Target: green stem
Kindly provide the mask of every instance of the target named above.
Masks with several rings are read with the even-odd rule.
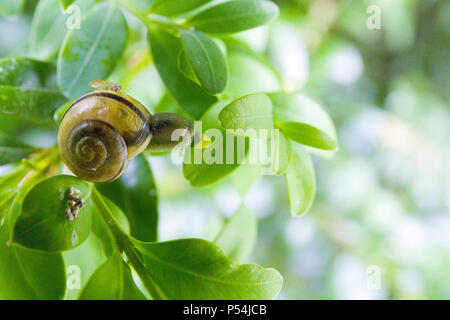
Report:
[[[134,247],[128,236],[115,221],[111,212],[104,200],[102,196],[94,186],[92,191],[91,198],[111,231],[116,242],[120,250],[124,252],[133,268],[136,272],[141,280],[144,286],[155,300],[163,300],[167,299],[166,297],[159,287],[152,278],[148,271],[142,263],[140,259],[136,254],[133,247]]]

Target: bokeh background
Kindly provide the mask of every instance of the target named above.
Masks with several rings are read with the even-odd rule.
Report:
[[[221,220],[231,216],[243,205],[258,218],[258,231],[250,261],[268,267],[275,267],[284,276],[284,285],[278,299],[450,299],[450,79],[450,1],[388,0],[369,1],[333,0],[276,0],[282,11],[279,19],[267,27],[258,28],[238,35],[239,45],[227,47],[231,78],[224,98],[231,99],[250,92],[297,91],[314,98],[327,110],[335,122],[340,142],[340,150],[330,159],[314,156],[318,186],[315,204],[305,216],[294,218],[290,216],[285,182],[282,177],[264,175],[247,180],[239,170],[223,181],[205,188],[192,188],[183,177],[181,165],[172,163],[170,155],[149,157],[158,186],[160,215],[159,236],[161,240],[189,237],[208,237]],[[127,92],[142,101],[152,112],[169,110],[182,113],[165,90],[153,66],[145,41],[145,31],[137,20],[128,14],[131,38],[120,68],[111,76],[111,80],[119,80]],[[26,1],[22,14],[0,13],[0,58],[27,55],[27,44],[35,1]],[[31,123],[25,131],[21,125],[17,136],[38,145],[52,145],[55,141],[55,133]],[[372,4],[380,9],[381,29],[368,29],[367,21],[374,11],[367,11]],[[0,127],[5,129],[15,125],[12,119],[0,118]],[[233,44],[234,39],[227,39],[227,44]]]

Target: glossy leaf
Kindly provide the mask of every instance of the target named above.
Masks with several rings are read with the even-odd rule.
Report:
[[[257,221],[255,215],[244,205],[242,205],[233,216],[225,222],[223,226],[217,234],[212,240],[212,242],[219,246],[223,253],[230,259],[237,262],[244,262],[250,255],[256,242],[257,232]]]
[[[277,122],[276,125],[283,133],[286,137],[293,141],[309,146],[320,149],[329,150],[333,150],[337,148],[337,144],[335,140],[325,133],[317,128],[307,124],[291,121],[287,121],[285,122]]]
[[[290,211],[293,216],[298,216],[303,214],[309,210],[314,199],[316,186],[314,166],[309,155],[301,145],[293,145],[293,157],[285,174],[286,181],[289,199]]]
[[[239,167],[243,163],[248,152],[249,146],[248,138],[240,136],[236,136],[230,133],[217,130],[216,132],[221,134],[213,138],[211,144],[207,147],[203,149],[191,148],[185,151],[183,166],[183,176],[189,181],[191,185],[196,187],[209,185],[218,181],[228,175]],[[227,148],[227,140],[229,144],[234,140],[233,147]]]
[[[199,84],[199,81],[196,76],[192,66],[184,50],[182,50],[179,55],[178,60],[178,67],[185,77]]]
[[[241,129],[245,131],[249,129],[253,131],[262,129],[266,130],[270,130],[273,128],[272,107],[271,100],[264,94],[251,94],[246,96],[239,98],[226,106],[219,114],[219,119],[223,127],[227,129],[236,130]],[[271,132],[267,132],[267,137],[270,137]]]
[[[153,175],[149,164],[144,155],[139,155],[130,162],[127,169],[120,178],[110,183],[97,185],[97,189],[105,196],[115,203],[127,215],[131,230],[131,235],[135,238],[142,241],[156,241],[157,237],[158,208],[157,199],[157,193]]]
[[[59,299],[63,298],[66,285],[66,272],[63,259],[61,254],[54,254],[28,250],[14,245],[10,245],[9,241],[10,235],[10,221],[7,221],[0,228],[0,299],[4,300],[19,299]],[[15,200],[8,215],[8,220],[13,219],[20,210],[20,202]]]
[[[20,214],[16,220],[13,231],[12,242],[28,248],[51,252],[58,252],[71,249],[81,244],[89,235],[91,231],[91,225],[92,219],[91,215],[92,207],[89,197],[92,188],[90,184],[75,177],[71,176],[60,175],[48,179],[34,186],[24,199]],[[85,202],[85,206],[80,209],[72,207],[78,213],[76,219],[70,220],[67,216],[66,209],[71,206],[68,199],[71,187],[76,195]]]
[[[277,17],[279,13],[278,7],[272,1],[248,0],[236,0],[217,4],[217,5],[208,8],[189,19],[186,24],[194,27],[199,30],[209,33],[231,33],[238,32],[260,26],[268,23]]]
[[[146,243],[135,241],[136,248],[142,253],[146,267],[155,282],[169,299],[266,299],[273,299],[279,292],[282,285],[281,275],[275,269],[265,269],[255,264],[238,265],[234,263],[225,256],[216,245],[201,239],[184,239],[172,241],[155,243]]]
[[[55,68],[50,64],[27,58],[9,58],[0,60],[0,114],[18,117],[22,119],[35,120],[44,120],[51,121],[54,111],[67,99],[57,90],[55,80]]]
[[[31,56],[40,59],[46,60],[56,55],[67,31],[66,24],[66,16],[65,18],[60,4],[60,0],[48,0],[46,1],[39,1],[34,13],[30,32],[29,45],[29,49]]]
[[[165,0],[156,0],[156,2],[151,9],[152,13],[169,16],[175,15],[187,12],[197,8],[211,1],[212,0],[173,0],[169,1]]]
[[[130,269],[118,252],[109,258],[90,278],[88,282],[80,294],[79,299],[82,300],[145,300],[145,297],[136,286],[133,280]]]
[[[24,89],[17,87],[0,85],[0,114],[15,116],[23,119],[32,120],[45,120],[49,121],[52,120],[54,111],[67,99],[57,91],[49,90],[40,88]]]
[[[182,48],[181,41],[176,37],[167,31],[160,29],[155,29],[149,28],[149,35],[151,50],[157,70],[167,88],[180,105],[195,119],[199,119],[217,100],[217,98],[209,95],[197,84],[184,76],[182,72],[178,69],[178,58]]]
[[[194,71],[196,76],[203,88],[211,94],[217,94],[223,91],[227,85],[228,77],[228,71],[224,55],[219,47],[210,37],[199,31],[191,31],[179,29],[186,55]]]
[[[0,60],[0,85],[4,85],[23,88],[21,89],[32,88],[38,88],[57,89],[56,78],[56,69],[52,64],[29,58],[20,57],[16,58],[8,58]]]
[[[27,157],[32,153],[37,151],[38,149],[30,146],[20,141],[15,138],[7,136],[0,134],[0,165],[10,163],[17,162]]]
[[[75,98],[90,91],[89,83],[93,80],[98,79],[106,79],[113,70],[125,47],[128,33],[126,22],[122,12],[115,5],[107,3],[100,3],[92,9],[92,10],[85,18],[81,20],[82,28],[70,30],[65,39],[58,58],[58,83],[63,92],[70,98]]]
[[[109,227],[103,218],[97,207],[93,206],[95,207],[92,217],[92,230],[96,237],[101,241],[105,255],[108,257],[112,255],[115,251],[119,250],[116,240]],[[112,201],[105,197],[103,197],[106,206],[108,207],[110,215],[114,218],[115,222],[119,225],[122,230],[129,234],[130,230],[129,222],[126,216],[118,206]],[[96,187],[98,188],[98,184]]]
[[[328,114],[323,110],[321,106],[308,97],[300,94],[275,93],[269,95],[274,105],[274,119],[276,124],[289,139],[313,147],[328,150],[333,150],[337,148],[337,138],[335,129],[332,121]]]

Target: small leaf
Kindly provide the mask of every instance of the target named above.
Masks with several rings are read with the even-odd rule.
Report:
[[[120,9],[113,4],[105,3],[100,3],[81,21],[82,27],[79,29],[74,29],[70,30],[65,39],[58,57],[58,82],[61,89],[68,97],[75,98],[90,91],[89,83],[93,80],[98,79],[106,79],[113,70],[125,47],[127,38],[127,27],[125,19]]]
[[[223,127],[227,129],[236,130],[241,129],[245,131],[251,129],[252,131],[261,129],[268,130],[273,129],[272,106],[271,100],[264,94],[250,94],[234,101],[225,107],[219,114],[219,119]],[[270,131],[267,136],[270,137]]]
[[[170,299],[181,299],[185,300],[194,299],[231,299],[273,299],[279,292],[282,285],[281,275],[275,269],[265,269],[255,264],[238,265],[226,258],[217,246],[207,241],[200,239],[184,239],[172,241],[155,243],[145,243],[134,240],[136,247],[143,255],[145,264],[151,276],[164,293]]]
[[[131,230],[131,235],[137,239],[143,241],[156,241],[157,237],[158,208],[157,201],[157,192],[152,172],[149,164],[144,155],[139,155],[130,162],[127,169],[120,178],[110,183],[97,185],[97,189],[105,196],[118,205],[123,212],[127,215]]]
[[[48,179],[34,186],[24,199],[21,212],[16,221],[14,226],[12,238],[13,242],[28,248],[51,252],[58,252],[74,248],[81,244],[87,238],[91,231],[91,217],[92,205],[88,199],[92,188],[91,184],[72,176],[59,175]],[[68,215],[67,209],[71,210],[70,214],[76,217],[71,220]],[[75,196],[68,196],[70,192]],[[85,203],[84,208],[81,202]]]
[[[286,181],[289,198],[290,211],[293,216],[298,216],[303,214],[309,210],[314,199],[316,186],[314,167],[309,155],[301,145],[293,145],[292,147],[294,152],[293,157],[285,174]]]
[[[10,163],[17,162],[27,157],[32,153],[37,151],[38,149],[30,146],[17,140],[17,138],[14,138],[0,134],[0,165]]]
[[[248,138],[240,136],[236,136],[228,132],[217,130],[217,135],[212,139],[212,143],[207,147],[203,149],[193,148],[187,149],[185,153],[183,165],[183,176],[189,181],[191,185],[196,187],[209,185],[218,181],[228,175],[239,167],[244,161],[249,149],[249,142]],[[227,141],[234,146],[231,148],[227,148]]]
[[[293,141],[309,146],[320,149],[329,150],[333,150],[337,148],[337,144],[335,140],[325,133],[317,128],[307,124],[291,121],[287,121],[285,122],[277,122],[276,125],[283,133],[286,137]]]
[[[332,121],[328,114],[323,110],[321,106],[308,97],[300,94],[276,93],[269,95],[274,105],[274,120],[276,125],[282,130],[286,137],[296,142],[316,148],[327,150],[335,150],[338,146],[336,132]]]
[[[210,37],[199,31],[189,31],[181,29],[179,31],[181,36],[187,57],[200,83],[206,91],[212,94],[217,94],[223,91],[227,85],[228,77],[228,71],[224,55],[219,47]]]
[[[270,1],[250,0],[237,0],[217,4],[204,10],[188,20],[186,24],[194,27],[199,30],[209,33],[231,33],[238,32],[260,26],[268,23],[277,17],[279,13],[277,5]]]
[[[74,0],[61,0],[61,4],[64,10],[65,9],[66,9],[76,1]]]
[[[242,205],[233,216],[227,220],[219,232],[212,238],[212,242],[219,246],[224,254],[230,259],[237,262],[244,262],[250,255],[256,242],[257,232],[257,222],[254,214],[244,205]]]
[[[161,29],[155,29],[149,28],[149,39],[151,46],[151,50],[157,70],[167,88],[180,105],[190,114],[193,119],[198,119],[217,101],[216,97],[208,95],[199,85],[185,77],[178,69],[178,63],[179,55],[182,49],[181,42],[178,38],[166,31]]]
[[[66,272],[63,259],[61,254],[53,254],[29,250],[9,244],[10,232],[10,221],[6,221],[0,228],[0,300],[7,300],[62,299],[66,288]],[[7,220],[11,220],[20,211],[21,203],[15,200],[11,207]]]
[[[275,174],[278,175],[285,173],[291,161],[293,156],[291,143],[283,134],[276,130],[276,135],[272,138],[274,143],[273,144],[274,149],[272,151],[272,169]]]
[[[139,290],[134,283],[130,269],[126,263],[123,260],[120,254],[116,253],[109,258],[90,278],[88,282],[80,294],[79,299],[82,300],[146,300],[145,296]]]
[[[197,8],[211,1],[212,0],[173,0],[169,1],[165,0],[156,0],[156,3],[151,7],[151,12],[154,13],[167,16],[171,16],[187,12]]]

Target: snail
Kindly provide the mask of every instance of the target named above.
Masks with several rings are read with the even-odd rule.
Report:
[[[181,142],[185,144],[180,147],[188,147],[193,137],[193,127],[191,123],[182,117],[171,113],[158,113],[152,116],[148,110],[139,102],[130,96],[121,92],[120,85],[101,80],[95,80],[90,84],[96,90],[81,97],[70,105],[61,120],[58,131],[58,145],[62,159],[66,165],[74,174],[82,179],[92,182],[109,182],[119,178],[132,158],[146,150],[161,152],[170,150]],[[172,135],[176,129],[182,129],[179,141],[173,141]]]

